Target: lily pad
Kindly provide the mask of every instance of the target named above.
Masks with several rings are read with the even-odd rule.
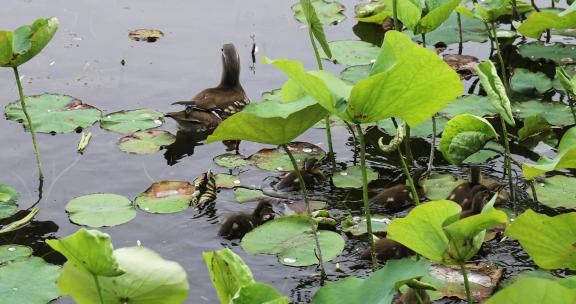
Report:
[[[351,166],[344,171],[336,172],[333,177],[333,183],[335,187],[340,188],[361,188],[363,184],[362,179],[361,166]],[[377,179],[379,174],[370,168],[366,168],[367,174],[367,179],[368,183]]]
[[[215,175],[216,187],[219,188],[224,188],[229,189],[237,187],[241,185],[241,183],[240,179],[236,176],[228,174],[217,174]]]
[[[81,196],[73,199],[68,202],[66,206],[66,210],[69,214],[71,221],[77,224],[93,227],[114,226],[129,222],[136,216],[136,210],[129,199],[120,195],[109,193],[98,193]]]
[[[495,108],[492,105],[488,97],[475,95],[469,95],[462,97],[460,97],[454,102],[447,104],[440,112],[449,116],[449,117],[453,117],[462,114],[470,114],[481,117],[489,115],[494,115],[496,112]]]
[[[108,114],[103,117],[100,122],[101,127],[107,130],[126,134],[158,127],[163,124],[164,113],[155,110],[147,109],[138,109],[136,110],[125,110]]]
[[[254,254],[262,253],[278,255],[279,262],[288,266],[306,266],[318,264],[318,260],[315,254],[315,244],[314,239],[311,233],[310,222],[308,216],[295,215],[275,219],[259,226],[244,236],[241,242],[242,248],[248,252]],[[337,233],[331,231],[319,230],[318,237],[322,251],[324,261],[327,262],[337,257],[341,253],[344,248],[344,239]]]
[[[350,233],[354,236],[361,236],[367,234],[367,221],[365,217],[355,216],[348,216],[344,221],[342,227],[342,231]],[[390,217],[386,215],[380,215],[376,214],[371,217],[372,228],[372,232],[377,234],[380,233],[385,233],[387,227],[391,221]]]
[[[453,175],[449,174],[432,174],[425,180],[423,186],[425,191],[426,197],[432,200],[442,200],[447,198],[450,194],[454,188],[466,181],[460,179],[456,179]]]
[[[350,65],[364,65],[373,63],[380,53],[380,48],[365,41],[341,40],[339,41],[333,41],[329,42],[330,48],[332,52],[332,61],[339,64]],[[322,52],[321,52],[322,59],[330,59]]]
[[[234,190],[234,196],[237,202],[242,203],[248,201],[256,200],[257,199],[266,197],[266,195],[260,190],[251,189],[243,188],[238,188]]]
[[[255,162],[256,166],[264,170],[273,171],[292,171],[293,167],[289,157],[284,151],[282,147],[262,149],[249,157],[249,161]],[[302,164],[305,159],[313,157],[321,160],[326,154],[319,146],[304,142],[293,142],[286,145],[291,152],[298,163]]]
[[[341,71],[340,75],[342,79],[343,80],[347,81],[352,84],[355,84],[364,79],[370,76],[370,72],[372,67],[372,65],[354,65],[356,66],[352,66],[348,67]]]
[[[144,192],[139,195],[135,200],[135,203],[144,211],[152,213],[173,213],[182,211],[188,208],[193,198],[193,194],[195,190],[194,186],[188,182],[184,181],[161,181],[153,184]]]
[[[54,17],[44,19],[42,18],[35,20],[33,24],[22,26],[13,31],[0,31],[0,66],[5,67],[17,67],[21,65],[36,56],[49,42],[57,30],[59,25],[58,19]]]
[[[535,91],[542,94],[552,89],[552,80],[545,75],[544,73],[540,72],[532,72],[526,69],[520,68],[514,69],[514,74],[510,80],[510,85],[512,90],[522,94],[530,95],[535,93]]]
[[[552,177],[546,178],[535,183],[535,188],[539,202],[551,208],[556,208],[561,207],[571,209],[576,209],[576,178],[558,175]]]
[[[532,116],[539,115],[552,124],[558,126],[566,126],[574,123],[574,119],[570,112],[569,106],[558,103],[547,103],[534,100],[523,102],[516,102],[512,104],[514,114],[519,116],[522,118],[526,118]]]
[[[26,246],[10,244],[8,245],[4,245],[0,246],[0,265],[17,259],[23,258],[27,258],[31,256],[33,252],[31,248]]]
[[[221,167],[233,169],[233,168],[244,167],[251,164],[254,163],[243,156],[239,154],[231,153],[226,153],[217,156],[213,158],[214,163]]]
[[[518,281],[506,288],[501,290],[485,302],[485,304],[498,304],[521,303],[533,303],[568,304],[576,302],[576,290],[573,288],[569,288],[556,281],[542,278],[525,278]]]
[[[339,2],[331,0],[330,1],[324,0],[310,0],[322,25],[326,25],[337,24],[342,21],[346,19],[346,15],[344,14],[345,6]],[[304,12],[300,3],[297,3],[292,6],[292,10],[296,19],[297,20],[302,23],[306,23]]]
[[[21,259],[12,261],[0,266],[0,297],[3,303],[36,304],[48,303],[57,298],[59,295],[57,280],[61,272],[60,267],[46,263],[42,258],[36,257],[32,257],[25,259]]]
[[[435,45],[440,42],[448,45],[449,44],[458,43],[459,39],[458,30],[457,15],[454,11],[450,16],[442,25],[432,32],[426,34],[426,42],[430,45]],[[478,20],[463,17],[461,18],[462,28],[462,32],[463,42],[473,41],[476,42],[485,42],[488,38],[487,32],[483,23]],[[417,35],[412,38],[421,42],[421,35]]]
[[[4,184],[0,184],[0,219],[8,218],[13,215],[17,212],[17,202],[19,198],[19,193],[13,188],[9,186]]]
[[[25,97],[28,112],[34,125],[34,131],[44,133],[66,133],[75,131],[92,125],[101,118],[101,111],[90,105],[85,104],[81,101],[71,96],[45,93],[45,94]],[[27,123],[19,101],[15,101],[6,105],[5,110],[5,114],[9,120],[21,121],[27,129]]]
[[[160,150],[162,147],[170,145],[176,141],[176,137],[167,131],[159,130],[150,130],[148,131],[140,131],[124,137],[118,141],[118,146],[120,150],[128,153],[143,154],[147,154],[154,153]]]
[[[518,47],[518,52],[521,56],[529,59],[533,61],[537,61],[541,59],[550,60],[558,63],[567,64],[574,63],[576,60],[576,46],[572,45],[567,45],[558,42],[550,44],[545,44],[542,42],[532,42],[530,43],[523,44]]]
[[[141,41],[154,42],[163,37],[164,37],[164,33],[161,31],[157,29],[136,29],[129,32],[129,38],[136,41]]]

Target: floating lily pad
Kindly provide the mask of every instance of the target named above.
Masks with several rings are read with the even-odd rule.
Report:
[[[125,110],[108,114],[103,117],[100,122],[101,127],[107,130],[126,134],[158,127],[163,124],[164,113],[155,110],[147,109],[138,109],[136,110]]]
[[[523,44],[518,47],[518,52],[521,56],[529,59],[535,61],[542,59],[550,60],[559,63],[568,64],[576,62],[576,46],[572,45],[567,45],[558,42],[547,45],[542,42],[532,42],[530,43]]]
[[[46,94],[41,95],[29,96],[25,99],[28,112],[34,125],[34,131],[44,133],[66,133],[75,131],[92,125],[101,118],[101,111],[90,105],[85,104],[81,101],[71,96],[56,94]],[[5,114],[9,120],[21,121],[27,129],[27,123],[19,101],[15,101],[6,105],[5,110]]]
[[[215,175],[216,187],[219,188],[225,188],[229,189],[237,187],[241,185],[241,183],[240,179],[236,176],[228,174],[217,174]]]
[[[162,147],[170,145],[176,141],[176,137],[167,131],[159,130],[150,130],[148,131],[140,131],[124,137],[118,141],[118,146],[120,150],[128,153],[143,154],[147,154],[154,153],[160,150]]]
[[[238,188],[234,190],[234,196],[237,202],[242,203],[248,201],[256,200],[257,199],[266,197],[262,191],[261,190],[257,190],[242,188]]]
[[[26,259],[20,259],[12,261],[0,266],[0,299],[2,299],[2,303],[17,303],[21,304],[46,303],[50,302],[59,296],[59,292],[57,284],[57,280],[60,275],[61,271],[60,267],[46,263],[42,258],[36,257],[31,257]]]
[[[129,32],[129,38],[136,41],[141,41],[154,42],[163,37],[164,37],[164,33],[161,31],[157,29],[136,29]]]
[[[324,25],[338,24],[340,22],[346,19],[346,17],[344,14],[345,6],[337,1],[329,0],[331,1],[321,0],[311,0],[311,2],[321,23]],[[302,23],[306,23],[305,16],[302,7],[300,3],[295,3],[292,7],[296,20]]]
[[[544,73],[540,72],[532,72],[526,69],[520,68],[514,69],[514,74],[510,80],[510,85],[512,90],[522,94],[530,95],[536,92],[542,94],[552,89],[552,80],[545,75]]]
[[[434,45],[440,42],[448,45],[449,44],[458,43],[459,38],[458,31],[457,15],[454,11],[450,16],[442,25],[432,32],[426,34],[426,42],[430,45]],[[487,32],[483,23],[478,20],[470,18],[463,17],[461,18],[462,28],[462,36],[464,42],[472,41],[477,42],[485,42],[488,38]],[[416,35],[412,38],[421,42],[421,35]]]
[[[195,187],[187,181],[162,181],[153,184],[144,192],[142,193],[135,199],[135,203],[144,211],[152,213],[173,213],[182,211],[188,208],[193,198]]]
[[[71,221],[77,224],[93,227],[114,226],[128,222],[136,216],[136,210],[129,199],[120,195],[109,193],[97,193],[81,196],[70,200],[66,206],[66,210],[69,214]]]
[[[558,103],[546,103],[534,100],[524,102],[516,102],[512,104],[514,114],[524,118],[537,115],[540,115],[553,125],[562,126],[570,125],[575,123],[570,111],[569,106]]]
[[[375,46],[370,43],[362,41],[342,40],[340,41],[335,41],[329,42],[330,48],[332,52],[332,59],[335,63],[349,65],[366,65],[374,62],[380,52],[380,48]],[[324,53],[320,51],[322,58],[328,59]]]
[[[552,177],[546,178],[535,183],[535,188],[539,202],[551,208],[556,208],[561,207],[571,209],[576,209],[576,178],[558,175]]]
[[[489,100],[488,97],[475,95],[467,95],[467,96],[458,98],[455,102],[450,103],[445,106],[440,112],[449,116],[449,117],[453,117],[462,114],[470,114],[481,117],[488,115],[493,115],[497,112]]]
[[[344,171],[336,172],[333,177],[333,183],[335,187],[340,188],[361,188],[363,184],[362,179],[361,166],[351,166]],[[377,179],[379,174],[370,168],[366,168],[367,174],[367,179],[368,183]]]
[[[32,255],[33,252],[31,248],[26,246],[10,244],[11,245],[4,245],[0,246],[0,264],[3,264],[7,262],[22,258],[26,258]]]
[[[318,260],[315,253],[315,244],[314,239],[311,233],[310,222],[308,216],[292,215],[276,219],[268,222],[256,228],[244,236],[241,242],[243,249],[250,253],[255,254],[261,253],[278,255],[279,262],[285,265],[292,266],[306,266],[318,264]],[[344,239],[337,233],[331,231],[319,230],[318,237],[323,256],[324,262],[329,261],[335,258],[341,253],[344,248]]]
[[[459,179],[457,179],[453,176],[449,174],[432,174],[425,180],[423,186],[425,191],[426,197],[433,201],[446,199],[450,194],[454,188],[466,181]]]
[[[275,171],[292,171],[293,167],[289,157],[285,153],[282,147],[278,147],[276,148],[262,149],[249,157],[249,160],[255,163],[260,168],[264,170]],[[287,145],[297,162],[301,164],[305,159],[313,157],[321,160],[325,155],[325,153],[319,146],[304,142],[292,142]]]
[[[411,128],[410,133],[410,137],[427,137],[432,135],[433,128],[432,127],[432,120],[430,119],[416,126]],[[397,132],[391,119],[386,119],[379,121],[377,125],[391,136],[395,136]],[[443,131],[448,119],[441,116],[435,117],[436,123],[436,135],[439,135]],[[400,123],[404,120],[396,119],[397,123]]]
[[[0,184],[0,219],[8,218],[17,212],[17,202],[19,198],[19,193],[13,188],[9,186],[4,184]]]
[[[355,216],[349,216],[343,221],[342,231],[350,233],[354,236],[361,236],[367,234],[367,221],[365,217]],[[391,217],[384,215],[380,215],[376,214],[371,217],[372,228],[372,232],[377,234],[386,232],[387,227],[391,221]]]
[[[250,160],[241,155],[233,153],[224,153],[226,154],[219,155],[217,156],[213,159],[214,163],[221,167],[228,168],[232,169],[233,168],[243,167],[251,164],[254,163]]]
[[[370,76],[370,72],[372,67],[372,65],[354,65],[356,66],[352,66],[348,67],[341,72],[340,75],[342,79],[351,83],[354,84],[358,83],[361,80],[366,78]]]

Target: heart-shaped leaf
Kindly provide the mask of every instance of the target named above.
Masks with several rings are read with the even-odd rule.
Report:
[[[458,165],[468,158],[468,157],[477,152],[489,141],[498,137],[497,133],[489,122],[483,118],[468,114],[461,114],[451,119],[446,125],[439,144],[440,150],[444,156],[450,163]]]

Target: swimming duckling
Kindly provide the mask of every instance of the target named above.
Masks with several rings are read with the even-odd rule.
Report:
[[[209,129],[214,128],[221,122],[228,117],[242,110],[249,102],[244,90],[241,85],[239,80],[240,70],[240,59],[233,44],[224,44],[222,48],[222,63],[223,69],[220,83],[217,87],[205,89],[197,94],[189,101],[181,101],[172,104],[185,105],[186,109],[184,111],[167,113],[166,116],[174,118],[182,126],[189,124],[184,128],[189,128],[193,126],[201,126]]]
[[[395,241],[385,238],[375,241],[375,248],[376,258],[381,261],[385,261],[391,259],[400,259],[414,254],[414,252],[405,246]],[[371,256],[370,247],[361,254],[360,258],[364,260],[370,260]]]
[[[409,288],[406,293],[405,293],[394,303],[397,304],[427,304],[431,303],[431,300],[427,292],[423,289],[419,289]]]
[[[467,200],[461,205],[462,211],[460,217],[462,219],[473,215],[480,214],[485,204],[487,203],[491,196],[489,189],[482,185],[475,185],[471,190],[472,200]]]
[[[326,179],[322,172],[320,168],[320,164],[316,158],[309,158],[305,160],[304,165],[300,172],[303,178],[304,182],[307,187],[311,187],[320,182]],[[295,191],[300,189],[299,179],[295,171],[291,171],[284,176],[275,186],[276,190],[289,191]]]
[[[374,197],[370,199],[370,204],[381,205],[393,211],[399,211],[405,208],[409,203],[413,202],[413,197],[409,186],[404,184],[400,184],[383,190]],[[426,173],[426,168],[419,168],[414,171],[413,176],[413,181],[417,192],[420,198],[424,195],[424,190],[421,184],[422,180]]]
[[[263,200],[257,205],[252,214],[242,213],[236,213],[229,216],[222,222],[218,234],[223,237],[229,239],[233,239],[242,238],[247,233],[256,227],[274,218],[274,212],[270,203],[270,202]]]
[[[476,186],[481,185],[481,172],[480,167],[476,166],[472,166],[470,169],[469,181],[461,184],[454,189],[452,191],[448,196],[447,199],[455,202],[462,206],[464,204],[469,204],[473,197],[472,189]]]

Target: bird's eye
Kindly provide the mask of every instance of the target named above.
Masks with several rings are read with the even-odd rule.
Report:
[[[223,48],[221,50],[223,53]]]

